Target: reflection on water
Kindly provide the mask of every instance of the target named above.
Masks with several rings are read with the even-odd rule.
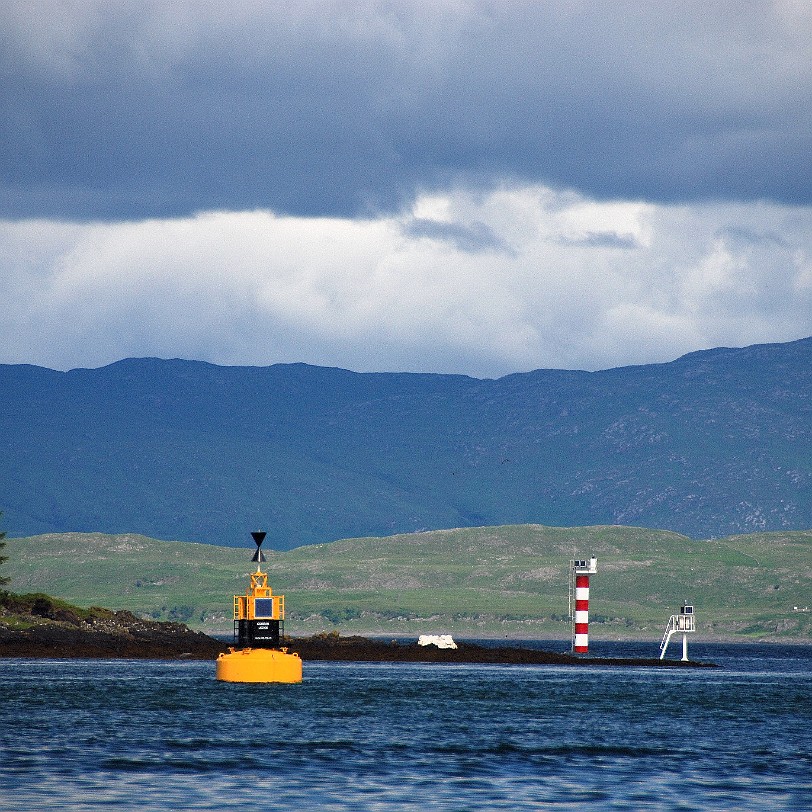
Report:
[[[450,809],[661,809],[812,809],[812,735],[809,731],[812,647],[712,647],[692,646],[691,654],[721,663],[722,669],[701,670],[392,664],[306,663],[302,685],[239,685],[216,682],[213,663],[177,662],[0,660],[0,809],[138,810],[309,809],[354,810]],[[648,656],[652,653],[616,648],[603,654]]]

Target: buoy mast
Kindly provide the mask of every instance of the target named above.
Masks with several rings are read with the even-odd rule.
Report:
[[[245,595],[234,595],[234,639],[237,645],[270,648],[278,648],[284,635],[284,595],[274,595],[268,584],[268,574],[261,571],[260,565],[265,559],[261,546],[266,536],[266,532],[257,531],[250,533],[258,547],[251,561],[257,562],[257,571],[250,574],[250,585]]]

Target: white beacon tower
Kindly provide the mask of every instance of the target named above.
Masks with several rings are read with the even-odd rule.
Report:
[[[686,603],[681,606],[680,615],[672,615],[669,620],[660,647],[660,660],[665,658],[667,648],[671,638],[676,633],[682,633],[682,661],[688,661],[687,644],[687,634],[695,631],[694,606]]]

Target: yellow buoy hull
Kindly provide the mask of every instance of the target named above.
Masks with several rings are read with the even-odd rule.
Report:
[[[216,663],[216,678],[221,681],[251,683],[302,683],[302,661],[298,654],[291,654],[285,649],[246,648],[238,650],[231,649],[228,653],[223,653],[218,656]]]

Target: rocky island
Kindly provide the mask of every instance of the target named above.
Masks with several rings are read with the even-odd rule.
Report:
[[[43,595],[5,595],[0,598],[0,657],[53,658],[189,659],[212,660],[229,649],[229,643],[192,630],[180,623],[147,621],[128,611],[114,611],[97,607],[80,609]],[[404,662],[539,665],[697,667],[709,664],[656,659],[587,657],[555,652],[506,646],[495,647],[461,642],[453,649],[444,649],[433,646],[420,646],[417,642],[387,641],[357,636],[342,637],[335,632],[304,638],[285,637],[284,644],[290,651],[298,653],[304,661]]]
[[[193,631],[181,623],[147,621],[128,611],[113,611],[98,607],[83,610],[45,595],[6,595],[0,595],[0,657],[80,658],[191,659],[212,659],[228,648],[225,644],[204,634]]]

